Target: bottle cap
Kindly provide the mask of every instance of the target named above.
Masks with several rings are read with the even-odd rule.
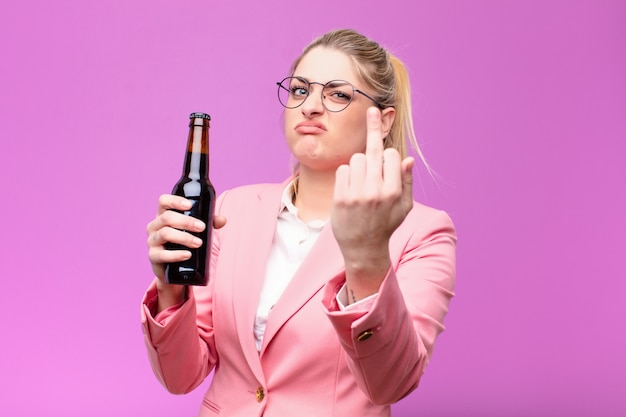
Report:
[[[196,113],[191,113],[189,117],[190,119],[199,118],[210,120],[211,120],[211,118],[209,114],[198,112],[194,112]]]

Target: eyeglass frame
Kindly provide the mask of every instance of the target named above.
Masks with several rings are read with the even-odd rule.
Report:
[[[356,92],[364,96],[373,102],[379,109],[383,110],[387,108],[369,95],[356,87],[349,82],[344,80],[331,80],[324,84],[320,82],[312,82],[302,77],[293,76],[289,76],[278,82],[277,81],[279,103],[285,108],[290,109],[294,109],[301,106],[311,94],[311,90],[310,86],[316,84],[322,86],[322,89],[320,93],[323,107],[330,112],[337,113],[346,109],[352,102]],[[323,92],[327,85],[339,82],[344,83],[352,87],[353,93],[349,101],[343,109],[339,110],[330,110],[325,104]],[[288,89],[284,88],[282,84],[286,79],[296,79],[306,84],[307,88],[307,93],[303,100],[297,105],[293,107],[289,107],[282,103],[280,96],[281,89],[286,90],[291,96],[292,92]]]

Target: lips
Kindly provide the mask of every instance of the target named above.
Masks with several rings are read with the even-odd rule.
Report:
[[[318,122],[312,121],[304,121],[299,123],[295,127],[295,131],[301,134],[318,134],[322,133],[326,131],[326,129],[324,125]]]

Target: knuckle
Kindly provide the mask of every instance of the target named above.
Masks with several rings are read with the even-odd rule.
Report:
[[[170,228],[166,226],[159,229],[154,232],[154,241],[157,242],[162,242],[167,239],[168,233],[170,229]]]
[[[160,255],[161,251],[155,248],[151,248],[148,252],[148,257],[151,263],[155,264],[159,264],[163,262]]]
[[[336,173],[337,176],[343,176],[348,174],[349,172],[349,166],[345,164],[342,164],[337,168]]]
[[[166,210],[160,215],[161,219],[162,222],[167,225],[171,225],[172,223],[175,219],[175,212],[171,210]]]
[[[386,200],[396,201],[401,199],[403,194],[401,189],[396,187],[388,189],[386,189],[383,194],[383,198]]]
[[[350,159],[350,163],[351,165],[365,161],[365,154],[361,153],[356,153],[352,155]]]
[[[158,203],[161,206],[166,206],[169,202],[171,196],[168,194],[162,194],[159,196]]]
[[[167,242],[171,242],[175,235],[176,230],[170,227],[167,227],[160,230],[160,235],[161,241]]]
[[[186,216],[186,229],[193,230],[194,230],[199,228],[199,223],[197,226],[196,222],[198,222],[205,226],[207,225],[201,220],[191,216]]]
[[[399,157],[400,155],[397,149],[395,148],[387,148],[383,150],[383,153],[386,158],[388,157],[390,158]]]
[[[385,161],[390,163],[399,164],[401,161],[401,156],[397,149],[393,148],[386,148],[382,154]]]
[[[337,206],[339,208],[346,208],[351,206],[351,200],[346,197],[341,197],[343,198],[336,199],[335,202],[335,206]]]
[[[172,212],[169,210],[165,210],[164,212],[159,215],[159,216],[164,224],[168,224],[170,219],[172,216]]]
[[[378,185],[371,184],[364,188],[360,196],[362,201],[367,204],[371,204],[380,201],[383,195]]]
[[[157,234],[156,232],[153,234],[149,234],[147,238],[147,243],[149,247],[152,247],[154,241],[155,242],[157,239]]]

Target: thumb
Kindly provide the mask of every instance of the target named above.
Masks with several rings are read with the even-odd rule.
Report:
[[[213,226],[215,229],[219,229],[223,227],[226,223],[227,219],[223,216],[215,215],[213,219]]]

